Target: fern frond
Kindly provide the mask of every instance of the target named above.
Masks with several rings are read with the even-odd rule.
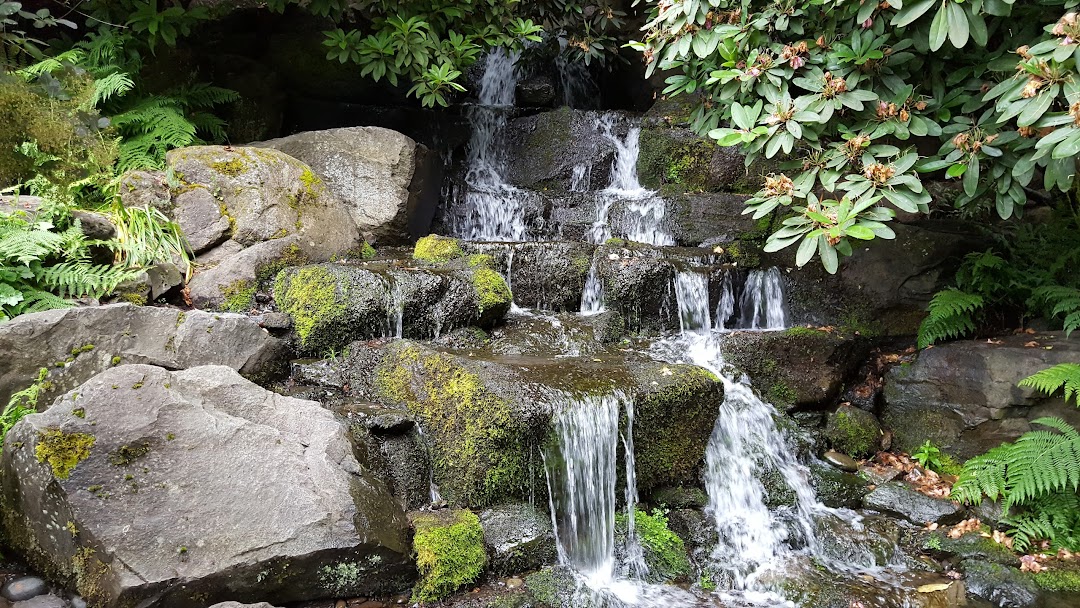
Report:
[[[122,282],[133,279],[138,275],[138,271],[109,265],[96,265],[79,262],[65,262],[54,266],[43,268],[39,274],[41,284],[55,291],[62,297],[100,297],[113,291]]]
[[[1040,371],[1020,381],[1018,385],[1022,387],[1031,387],[1049,395],[1053,395],[1060,390],[1064,391],[1065,402],[1072,400],[1080,406],[1080,364],[1064,363]]]
[[[1075,549],[1080,545],[1080,496],[1073,492],[1062,492],[1043,496],[1015,513],[1011,513],[1002,519],[1002,523],[1011,528],[1015,550],[1025,552],[1032,548],[1038,540],[1050,540],[1053,546]]]
[[[169,96],[178,101],[184,108],[193,110],[208,109],[217,105],[234,102],[240,99],[239,93],[233,90],[214,86],[208,83],[201,82],[183,86],[178,89],[169,92]]]
[[[100,104],[114,97],[120,97],[134,89],[134,83],[127,73],[120,72],[115,72],[104,76],[95,80],[93,86],[93,92],[88,104],[90,107],[96,107]]]
[[[28,264],[35,261],[43,260],[56,251],[64,244],[64,237],[59,234],[47,230],[35,229],[31,230],[6,228],[0,230],[0,262],[7,260],[13,260],[21,264]]]
[[[1032,294],[1032,300],[1044,305],[1049,312],[1049,316],[1054,317],[1060,315],[1065,315],[1065,329],[1067,338],[1075,329],[1080,328],[1080,289],[1058,285],[1051,285],[1036,289]]]
[[[975,330],[973,313],[981,309],[985,301],[981,296],[950,288],[936,293],[928,307],[929,315],[920,325],[918,336],[918,347],[924,348],[940,340],[959,337]]]
[[[34,290],[26,294],[26,297],[20,305],[20,314],[25,314],[72,307],[72,303],[67,300],[47,291]]]

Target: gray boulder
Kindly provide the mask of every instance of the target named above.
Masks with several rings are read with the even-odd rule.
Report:
[[[928,439],[951,454],[967,459],[1005,441],[1011,441],[1032,428],[1029,421],[1042,416],[1060,416],[1075,425],[1080,423],[1080,411],[1058,398],[1047,398],[1034,389],[1017,387],[1017,383],[1024,378],[1056,364],[1080,361],[1080,341],[1066,339],[1061,332],[1046,332],[1033,335],[1006,336],[992,342],[971,340],[949,342],[922,351],[914,362],[893,367],[885,376],[883,422],[893,430],[896,445],[909,452]]]
[[[214,261],[198,270],[199,281],[192,281],[191,297],[197,306],[220,308],[231,293],[252,288],[262,278],[260,274],[271,262],[284,258],[286,253],[314,261],[343,257],[358,251],[363,242],[348,207],[308,165],[282,152],[269,148],[198,146],[171,150],[167,156],[167,163],[179,183],[172,216],[184,222],[184,231],[192,233],[192,248],[206,250],[227,237],[226,243],[206,253]],[[223,255],[217,250],[231,242],[247,248],[263,245],[254,259],[234,259],[239,254]],[[222,234],[223,220],[228,224],[227,234]]]
[[[165,173],[154,171],[129,171],[121,175],[119,193],[122,203],[127,207],[151,207],[167,212],[172,208],[170,188]]]
[[[438,202],[439,186],[434,174],[435,158],[426,147],[399,132],[379,127],[349,127],[301,133],[253,145],[279,150],[307,164],[325,181],[327,188],[343,201],[358,228],[369,241],[385,244],[402,244],[427,234]]]
[[[534,190],[553,187],[569,191],[575,165],[584,167],[591,177],[591,183],[600,188],[608,183],[611,163],[615,150],[613,143],[598,132],[597,121],[600,117],[598,113],[576,110],[564,106],[559,109],[514,119],[507,124],[506,132],[509,148],[507,155],[510,161],[507,173],[508,181],[517,186]],[[627,124],[618,125],[619,136],[625,136]]]
[[[967,588],[971,593],[988,601],[1000,608],[1033,608],[1043,605],[1043,599],[1037,585],[1030,575],[1022,572],[1015,568],[992,562],[973,559],[967,559],[962,562]]]
[[[285,351],[284,344],[248,318],[238,315],[115,304],[106,306],[63,309],[23,315],[0,325],[0,397],[0,403],[7,403],[12,394],[29,386],[42,368],[47,369],[47,381],[39,398],[40,406],[50,403],[55,396],[84,382],[94,375],[119,363],[145,363],[172,369],[180,369],[203,365],[226,365],[249,377],[260,377],[275,373],[282,362]]]
[[[468,253],[479,253],[491,255],[495,263],[507,280],[513,292],[514,301],[518,306],[548,310],[573,312],[579,310],[583,291],[595,247],[584,242],[531,242],[510,244],[476,243],[462,242],[462,248]]]
[[[168,608],[205,604],[226,599],[253,601],[269,596],[286,603],[331,597],[381,594],[401,590],[413,580],[408,527],[403,508],[389,495],[385,485],[354,458],[345,427],[317,403],[280,396],[254,385],[226,366],[206,366],[175,372],[148,365],[125,365],[107,370],[61,398],[46,412],[26,417],[9,432],[0,463],[3,473],[3,527],[10,543],[53,579],[76,588],[91,604],[103,608],[134,605]]]
[[[952,525],[964,519],[964,510],[958,505],[950,500],[933,498],[921,493],[901,482],[888,482],[877,487],[864,498],[864,504],[866,508],[880,511],[900,517],[919,526],[929,523],[936,523],[944,525]]]

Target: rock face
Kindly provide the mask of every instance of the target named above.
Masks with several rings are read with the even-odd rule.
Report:
[[[1030,420],[1044,416],[1059,416],[1075,425],[1080,423],[1080,414],[1074,406],[1067,405],[1059,398],[1047,398],[1033,389],[1016,387],[1017,381],[1059,363],[1080,361],[1080,341],[1066,339],[1059,331],[1041,334],[1003,337],[997,344],[980,341],[959,341],[942,344],[921,352],[914,363],[893,367],[885,377],[883,422],[892,429],[898,447],[910,451],[928,439],[951,454],[964,458],[969,458],[1031,429]]]
[[[277,150],[262,148],[199,146],[172,150],[167,157],[168,166],[180,181],[180,192],[174,200],[173,216],[179,220],[184,233],[193,235],[192,247],[208,248],[201,260],[202,266],[190,284],[190,296],[199,308],[220,308],[228,297],[227,292],[250,288],[272,270],[272,263],[288,255],[315,261],[322,261],[356,252],[363,243],[348,208],[309,166]],[[257,250],[239,257],[249,247]]]
[[[343,426],[317,403],[279,396],[246,381],[229,367],[211,366],[173,372],[149,365],[126,365],[109,369],[62,397],[46,412],[26,417],[9,432],[3,454],[3,524],[8,540],[46,574],[72,585],[95,606],[183,607],[228,599],[251,601],[270,596],[281,602],[392,592],[407,586],[413,576],[407,519],[384,485],[356,462]]]
[[[507,174],[508,182],[533,191],[558,184],[560,190],[569,191],[575,165],[585,167],[593,185],[602,187],[608,183],[611,162],[615,151],[614,144],[599,131],[597,125],[599,114],[562,107],[560,109],[515,119],[508,123],[506,130],[509,147],[507,158],[511,159]],[[626,135],[624,125],[619,137]]]
[[[507,279],[512,289],[515,303],[522,307],[556,311],[580,311],[581,298],[595,247],[585,243],[563,242],[528,242],[511,244],[462,243],[463,249],[470,253],[486,254],[492,256],[495,265]]]
[[[0,402],[7,403],[12,393],[22,390],[33,382],[42,368],[48,369],[47,384],[38,400],[43,407],[57,395],[84,382],[94,375],[120,363],[145,363],[171,369],[181,369],[203,365],[225,365],[251,377],[275,373],[285,354],[285,345],[248,318],[238,315],[208,313],[200,311],[185,312],[171,309],[115,304],[106,306],[63,309],[23,315],[0,325],[0,394]]]
[[[431,447],[433,476],[444,498],[453,505],[478,508],[546,492],[540,450],[549,438],[553,413],[559,408],[575,406],[571,394],[622,391],[635,402],[634,439],[638,488],[644,496],[661,485],[698,483],[705,450],[722,396],[722,384],[711,374],[695,366],[659,364],[653,361],[626,361],[621,355],[563,360],[501,356],[475,349],[460,352],[436,350],[410,341],[395,341],[381,347],[351,344],[345,373],[350,390],[347,398],[406,408],[416,419]]]
[[[307,164],[325,181],[327,188],[343,201],[360,231],[369,241],[381,244],[402,244],[427,234],[438,202],[439,182],[434,157],[429,150],[401,133],[378,127],[352,127],[300,133],[254,145],[279,150]]]
[[[489,556],[489,570],[499,576],[507,576],[539,569],[555,561],[557,556],[556,544],[549,515],[526,503],[499,506],[482,512],[479,517],[483,529],[485,545]]]
[[[433,334],[471,325],[490,327],[503,318],[510,307],[510,293],[501,277],[490,268],[470,266],[462,260],[456,265],[426,268],[400,267],[383,262],[360,264],[320,264],[288,269],[278,277],[274,287],[275,300],[282,311],[292,314],[302,350],[320,355],[328,349],[340,349],[356,339],[388,336],[431,337]]]
[[[914,524],[919,525],[934,523],[945,525],[955,524],[964,518],[964,510],[955,503],[949,500],[932,498],[921,493],[901,482],[889,482],[879,486],[863,498],[866,508],[882,511],[905,519]]]

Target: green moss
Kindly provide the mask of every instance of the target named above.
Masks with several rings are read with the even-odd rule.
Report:
[[[77,417],[81,419],[85,419],[86,413],[85,408],[76,408],[72,410],[72,414]]]
[[[399,346],[388,352],[376,371],[376,388],[381,397],[390,403],[403,405],[422,420],[423,429],[433,437],[433,469],[445,496],[454,504],[482,507],[506,498],[523,496],[526,477],[526,451],[521,448],[526,434],[521,422],[515,419],[509,403],[486,388],[478,376],[462,366],[450,355],[432,352],[423,355],[416,346]]]
[[[638,170],[643,185],[650,188],[663,190],[671,194],[715,190],[721,184],[716,184],[712,174],[712,160],[718,146],[710,140],[697,137],[684,130],[672,130],[665,128],[647,128],[641,134],[641,142],[638,163]]]
[[[575,594],[577,583],[571,574],[565,570],[549,567],[529,575],[525,579],[525,585],[530,594],[540,605],[554,607],[566,606],[571,597]],[[584,606],[577,606],[574,608],[587,608]]]
[[[624,239],[613,237],[605,241],[604,245],[610,247],[625,247],[627,243]]]
[[[766,391],[766,397],[769,402],[777,406],[785,408],[794,405],[797,399],[797,395],[794,389],[789,386],[784,380],[778,380],[770,385]]]
[[[110,362],[112,366],[116,366],[120,364],[122,360],[120,356],[113,356]]]
[[[474,268],[494,268],[495,266],[493,257],[488,254],[473,254],[467,258],[467,266]]]
[[[303,348],[310,348],[314,346],[311,342],[312,332],[321,321],[340,317],[345,313],[347,306],[337,295],[337,283],[334,276],[325,268],[320,266],[305,266],[286,276],[286,272],[279,274],[274,287],[274,297],[280,308],[292,317],[297,335]]]
[[[365,241],[361,246],[359,254],[360,259],[365,260],[373,259],[377,253],[374,247]]]
[[[829,416],[826,433],[834,449],[856,457],[864,457],[875,453],[880,445],[881,432],[871,414],[849,406],[841,406],[838,410]]]
[[[43,430],[39,433],[35,450],[35,456],[39,463],[47,463],[52,469],[54,476],[58,479],[66,479],[79,463],[90,456],[90,451],[96,440],[93,435],[81,433],[67,433],[57,428]]]
[[[651,573],[666,581],[685,577],[690,574],[691,569],[685,545],[682,539],[669,529],[667,519],[664,513],[656,508],[651,515],[643,510],[635,508],[634,527],[638,539],[645,553],[645,559]],[[616,514],[616,525],[625,530],[628,524],[628,516],[624,513]]]
[[[415,529],[413,544],[420,578],[413,590],[412,602],[432,602],[441,600],[466,585],[478,579],[483,572],[486,562],[483,531],[477,516],[470,511],[460,510],[449,514],[435,513],[417,515],[412,518]]]
[[[146,455],[151,451],[151,445],[147,442],[131,445],[124,445],[109,454],[109,460],[112,465],[117,466],[125,466]]]
[[[224,301],[221,308],[226,311],[238,313],[247,311],[251,309],[254,303],[254,298],[257,291],[257,287],[252,281],[245,279],[239,279],[228,285],[220,287],[220,291],[224,297]]]
[[[464,253],[457,239],[443,237],[436,235],[429,235],[418,240],[413,250],[413,259],[418,261],[441,264],[457,258],[463,257]]]
[[[1040,587],[1046,590],[1054,592],[1075,593],[1080,593],[1080,571],[1073,569],[1060,569],[1056,568],[1050,569],[1039,572],[1034,575],[1035,583]]]
[[[246,164],[238,157],[223,161],[218,161],[210,163],[211,168],[221,174],[233,177],[236,177],[247,170]]]
[[[583,275],[587,274],[591,266],[592,260],[590,256],[584,255],[576,256],[571,259],[571,265],[574,270]]]
[[[827,333],[821,330],[811,327],[795,326],[783,331],[784,334],[790,337],[807,337],[816,336]]]
[[[288,267],[301,266],[307,264],[311,260],[303,252],[296,243],[291,243],[283,249],[278,258],[256,269],[256,286],[264,288],[269,287],[280,271]]]
[[[759,267],[761,263],[757,247],[742,241],[736,241],[727,246],[727,252],[730,259],[740,267],[751,268]]]
[[[512,294],[504,278],[496,271],[488,267],[479,267],[474,270],[472,276],[472,282],[478,298],[480,314],[483,318],[485,313],[501,310],[505,313],[512,301]]]
[[[118,299],[120,302],[124,302],[139,306],[145,306],[147,303],[147,299],[144,295],[132,292],[127,292],[119,295]]]
[[[325,190],[325,185],[322,179],[309,168],[305,167],[300,176],[300,181],[302,185],[298,203],[302,205],[312,203],[317,200]]]

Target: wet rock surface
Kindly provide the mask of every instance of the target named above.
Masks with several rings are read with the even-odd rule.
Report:
[[[1029,421],[1042,416],[1058,416],[1075,425],[1080,424],[1080,411],[1058,398],[1047,398],[1033,389],[1017,387],[1017,381],[1056,364],[1080,360],[1080,342],[1065,339],[1060,332],[1045,332],[1033,335],[1006,336],[993,341],[959,341],[942,344],[921,352],[916,362],[893,367],[886,376],[884,391],[885,402],[883,420],[893,431],[898,447],[910,451],[928,439],[944,450],[961,458],[968,458],[1004,441],[1011,441],[1032,428]]]
[[[907,485],[899,482],[890,482],[879,486],[867,495],[864,500],[865,508],[881,511],[904,519],[916,525],[924,525],[929,523],[954,524],[964,519],[964,511],[958,504],[945,499],[936,499],[921,493]]]
[[[107,370],[61,398],[45,413],[24,418],[8,435],[3,454],[4,529],[10,542],[51,577],[74,586],[96,606],[107,607],[140,603],[167,608],[186,606],[208,600],[274,597],[281,602],[387,592],[407,586],[413,574],[404,511],[379,480],[355,461],[343,426],[316,403],[273,395],[220,365],[173,372],[147,365],[125,365]],[[230,476],[214,474],[229,462]]]
[[[497,575],[504,576],[538,569],[556,561],[557,552],[549,514],[525,503],[498,506],[480,513],[479,517],[484,533],[484,540],[489,556],[489,570]]]
[[[111,366],[123,363],[145,363],[171,369],[181,369],[202,365],[225,365],[251,377],[271,377],[280,369],[285,352],[284,344],[248,318],[238,315],[116,304],[104,306],[64,309],[24,315],[0,325],[0,375],[0,402],[7,403],[12,393],[26,388],[37,378],[40,369],[46,368],[49,384],[38,399],[43,408],[58,394],[71,389]]]

